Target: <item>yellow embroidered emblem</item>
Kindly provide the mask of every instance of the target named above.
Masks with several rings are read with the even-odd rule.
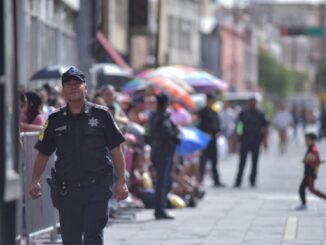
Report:
[[[46,121],[44,125],[43,129],[40,133],[38,139],[41,141],[43,141],[44,137],[44,133],[46,129],[48,126],[48,121]]]

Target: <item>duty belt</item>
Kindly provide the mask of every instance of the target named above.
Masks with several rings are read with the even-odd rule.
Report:
[[[98,184],[110,183],[110,179],[111,174],[107,173],[100,175],[95,177],[79,179],[77,180],[61,180],[59,181],[60,183],[61,190],[64,190],[71,187],[75,187],[79,188],[86,187],[93,185]]]

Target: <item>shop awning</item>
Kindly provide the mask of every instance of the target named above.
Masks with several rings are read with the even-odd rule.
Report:
[[[97,40],[102,46],[115,63],[123,69],[129,72],[132,72],[132,68],[127,64],[123,58],[112,46],[104,34],[100,31],[98,31],[96,37]]]

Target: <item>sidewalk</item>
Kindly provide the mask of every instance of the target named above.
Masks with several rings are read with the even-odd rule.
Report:
[[[298,203],[298,199],[296,195],[287,194],[267,194],[257,193],[251,190],[228,190],[210,189],[208,194],[203,201],[197,208],[178,210],[175,211],[177,218],[173,221],[157,221],[153,219],[152,210],[146,210],[138,213],[135,221],[129,221],[125,223],[115,224],[106,229],[105,236],[105,244],[161,244],[182,245],[197,244],[246,245],[311,245],[324,244],[326,240],[325,232],[326,204],[314,198],[309,197],[309,208],[305,211],[293,211],[293,209]]]
[[[247,174],[244,179],[244,187],[240,189],[227,188],[223,189],[207,187],[207,194],[202,202],[200,202],[197,208],[190,208],[174,211],[177,217],[175,221],[154,221],[152,210],[145,210],[137,213],[135,220],[122,223],[115,223],[105,230],[105,244],[115,245],[120,244],[135,244],[150,245],[154,244],[171,245],[189,245],[194,244],[213,245],[315,245],[326,244],[326,202],[318,199],[308,194],[308,211],[295,211],[294,208],[300,203],[297,191],[302,175],[302,169],[301,160],[305,150],[303,144],[299,142],[292,142],[287,156],[279,156],[275,149],[271,149],[261,157],[258,187],[254,190],[247,187]],[[232,186],[237,166],[237,155],[221,161],[220,168],[222,177],[228,186]],[[316,186],[326,192],[326,166],[322,166]],[[325,144],[319,146],[320,150],[325,149]]]

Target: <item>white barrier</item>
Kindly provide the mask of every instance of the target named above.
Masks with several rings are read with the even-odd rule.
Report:
[[[56,235],[56,225],[58,224],[59,220],[58,212],[52,205],[50,194],[50,189],[46,181],[46,177],[51,175],[50,174],[51,167],[54,166],[55,158],[54,154],[50,158],[40,181],[42,196],[38,199],[34,200],[30,197],[29,193],[34,163],[37,153],[34,147],[38,137],[38,133],[33,132],[31,133],[21,133],[21,140],[22,144],[21,153],[22,158],[21,160],[22,166],[20,166],[20,175],[22,179],[22,184],[23,196],[18,206],[22,211],[22,220],[21,237],[26,237],[28,242],[32,236],[43,231],[46,232],[52,231],[51,237],[54,239]]]

